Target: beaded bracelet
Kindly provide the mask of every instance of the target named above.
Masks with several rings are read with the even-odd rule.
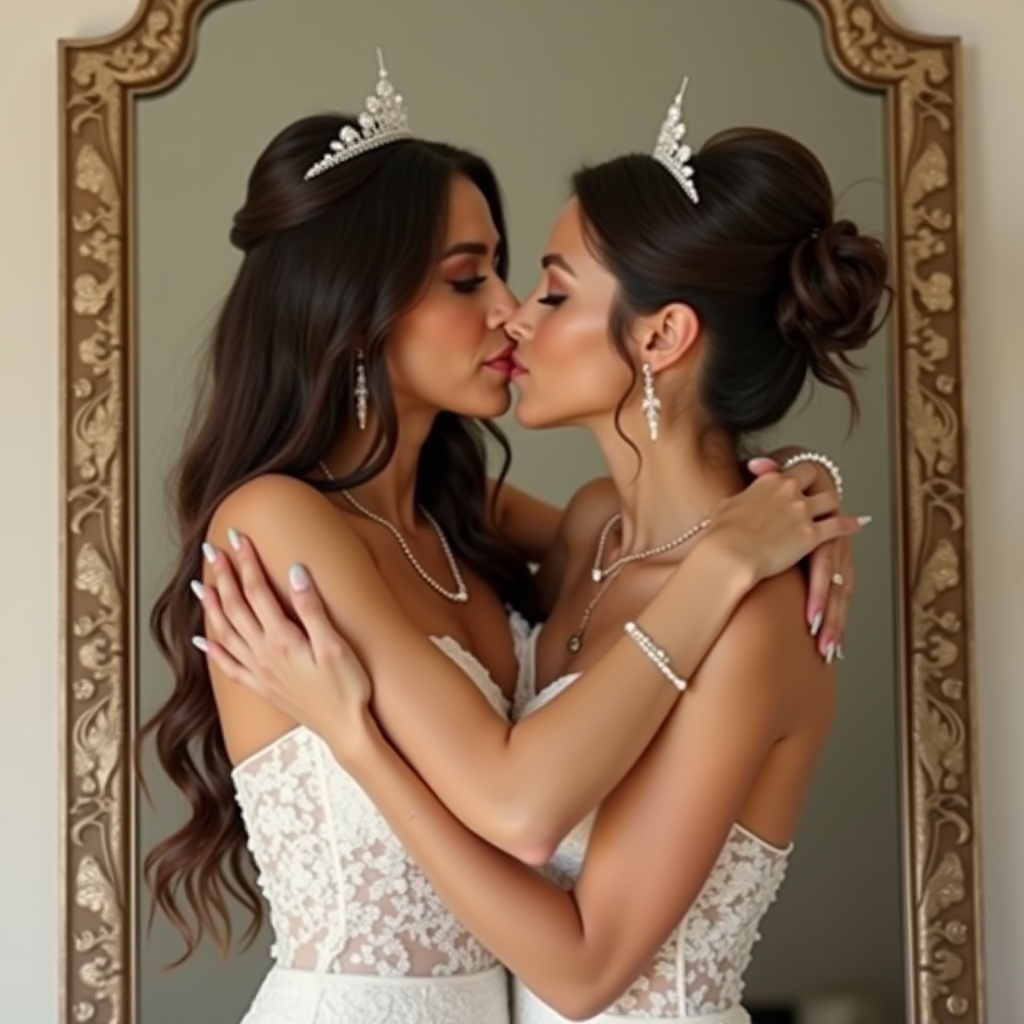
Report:
[[[624,631],[637,645],[640,649],[655,665],[662,674],[682,693],[687,687],[687,681],[676,675],[672,669],[667,653],[656,645],[646,633],[637,626],[633,621],[625,623]]]
[[[828,472],[832,479],[839,497],[843,498],[843,480],[840,470],[834,461],[824,454],[808,451],[791,456],[781,465],[781,470],[785,471],[801,463],[813,463],[821,466]]]

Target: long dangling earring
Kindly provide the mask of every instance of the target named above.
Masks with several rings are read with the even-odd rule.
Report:
[[[653,373],[650,364],[645,362],[642,369],[644,380],[644,395],[642,403],[642,409],[647,419],[651,440],[656,441],[658,437],[659,413],[662,404],[655,393]]]
[[[366,429],[368,412],[368,399],[369,395],[366,378],[365,361],[363,351],[359,348],[357,355],[355,396],[356,406],[356,415],[358,426],[361,431]]]

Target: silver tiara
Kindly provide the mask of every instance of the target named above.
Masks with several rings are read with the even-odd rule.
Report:
[[[695,204],[699,203],[699,195],[693,181],[694,169],[689,162],[694,154],[691,147],[682,141],[686,133],[686,127],[682,119],[682,105],[688,79],[684,78],[680,90],[671,104],[661,128],[653,154],[653,158],[665,167],[676,180],[687,196]]]
[[[401,95],[397,94],[388,77],[381,52],[378,48],[379,78],[374,95],[367,98],[364,111],[359,115],[358,121],[361,131],[349,125],[342,128],[337,139],[331,141],[329,149],[320,160],[311,166],[304,176],[304,180],[309,180],[340,164],[365,152],[411,136],[408,117]]]

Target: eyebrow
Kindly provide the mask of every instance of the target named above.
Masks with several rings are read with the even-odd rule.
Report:
[[[558,267],[566,272],[575,278],[576,274],[568,262],[560,255],[556,253],[552,254],[547,254],[541,259],[541,264],[544,269],[554,266]]]
[[[467,242],[456,242],[441,254],[440,260],[443,261],[457,255],[474,255],[487,256],[490,250],[488,246],[481,242]]]

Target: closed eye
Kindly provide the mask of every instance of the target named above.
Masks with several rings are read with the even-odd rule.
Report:
[[[473,277],[453,280],[449,282],[456,292],[463,294],[469,294],[475,291],[487,280],[486,276],[478,276]]]

